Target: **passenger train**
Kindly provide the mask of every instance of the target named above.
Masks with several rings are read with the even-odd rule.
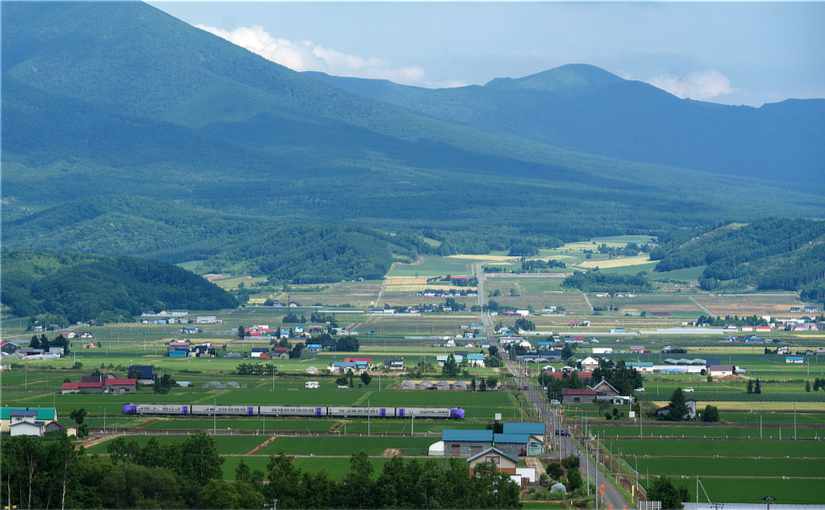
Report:
[[[400,407],[342,407],[320,406],[277,406],[255,405],[228,405],[150,404],[125,404],[122,409],[124,414],[135,415],[197,416],[252,416],[315,417],[363,417],[386,418],[405,418],[414,417],[421,418],[464,419],[464,408],[422,408]]]

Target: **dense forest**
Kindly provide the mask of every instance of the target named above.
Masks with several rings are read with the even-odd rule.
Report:
[[[4,250],[2,254],[2,303],[10,308],[15,315],[39,318],[44,322],[62,324],[92,320],[108,321],[130,318],[145,311],[168,309],[185,309],[208,310],[238,306],[235,298],[220,288],[195,274],[168,263],[125,257],[105,257],[84,255],[36,253]]]
[[[824,302],[823,289],[825,282],[825,221],[795,219],[771,218],[744,225],[736,224],[727,224],[698,233],[687,239],[683,236],[667,240],[651,253],[651,258],[659,260],[655,271],[667,271],[689,267],[705,266],[699,285],[706,290],[752,288],[764,290],[787,290],[800,291],[803,299]]]
[[[359,508],[519,508],[519,489],[505,474],[497,473],[492,467],[480,466],[471,477],[465,461],[457,459],[445,464],[435,462],[392,458],[378,474],[366,454],[352,455],[349,471],[341,481],[330,478],[325,471],[314,473],[305,472],[295,465],[292,458],[281,455],[270,457],[266,471],[252,470],[242,462],[236,468],[234,481],[222,480],[222,460],[212,439],[204,434],[195,434],[178,443],[162,444],[153,438],[143,445],[133,440],[118,438],[109,443],[108,456],[92,455],[76,447],[64,436],[51,439],[17,437],[4,440],[0,489],[0,502],[6,508],[159,508],[262,509],[276,499],[278,508],[290,509]]]
[[[569,288],[574,288],[586,292],[648,292],[654,290],[644,271],[634,275],[606,274],[597,269],[585,272],[577,271],[563,281],[562,286]]]

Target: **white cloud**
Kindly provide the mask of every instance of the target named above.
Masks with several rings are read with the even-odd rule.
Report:
[[[379,79],[387,79],[398,83],[421,86],[452,86],[432,82],[427,80],[424,69],[418,66],[408,66],[396,67],[379,58],[354,55],[328,48],[309,40],[298,41],[274,37],[261,26],[243,26],[230,30],[199,24],[197,27],[244,48],[269,60],[298,71],[320,71],[335,75]]]
[[[683,76],[669,75],[662,75],[647,81],[653,85],[679,97],[703,100],[713,99],[730,93],[734,91],[727,76],[717,70],[706,70],[689,73]]]

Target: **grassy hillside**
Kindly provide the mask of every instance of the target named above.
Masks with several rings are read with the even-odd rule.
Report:
[[[702,232],[688,240],[675,240],[662,246],[651,255],[659,260],[655,270],[661,272],[706,265],[700,278],[700,285],[707,290],[745,288],[799,290],[803,291],[803,299],[822,301],[822,289],[825,282],[825,221],[782,219],[768,219],[746,224],[729,224]]]
[[[43,317],[45,321],[60,323],[94,320],[114,320],[133,316],[145,311],[182,308],[203,310],[233,307],[237,305],[236,299],[215,285],[192,273],[165,263],[125,257],[104,257],[83,255],[51,254],[15,251],[2,251],[2,302],[17,316]]]

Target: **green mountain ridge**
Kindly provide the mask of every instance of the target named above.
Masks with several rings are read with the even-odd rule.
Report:
[[[144,256],[175,263],[197,260],[214,269],[241,267],[286,281],[335,277],[370,277],[395,256],[409,257],[427,249],[420,241],[423,231],[447,240],[450,250],[478,252],[507,246],[516,238],[569,240],[625,233],[656,233],[707,224],[721,217],[747,221],[767,215],[814,216],[825,214],[825,201],[813,192],[773,193],[773,183],[738,176],[720,176],[683,167],[636,162],[577,151],[514,132],[492,131],[459,118],[439,118],[428,110],[371,97],[273,63],[140,2],[8,2],[3,12],[3,245],[8,248]],[[387,82],[382,87],[417,94],[432,108],[431,93],[473,118],[477,89],[546,95],[547,89],[586,90],[592,83],[600,88],[625,81],[590,66],[571,66],[564,71],[454,92],[404,88]],[[330,226],[333,233],[317,240],[299,234],[293,237],[308,246],[286,245],[311,261],[313,253],[334,253],[338,246],[351,256],[343,268],[319,263],[328,276],[300,267],[288,272],[263,260],[244,264],[243,244],[257,232],[280,233],[294,227],[317,233]],[[254,250],[277,254],[285,245],[280,235],[266,235],[255,241]],[[406,241],[382,240],[378,251],[357,248],[357,244],[371,242],[390,231]]]

